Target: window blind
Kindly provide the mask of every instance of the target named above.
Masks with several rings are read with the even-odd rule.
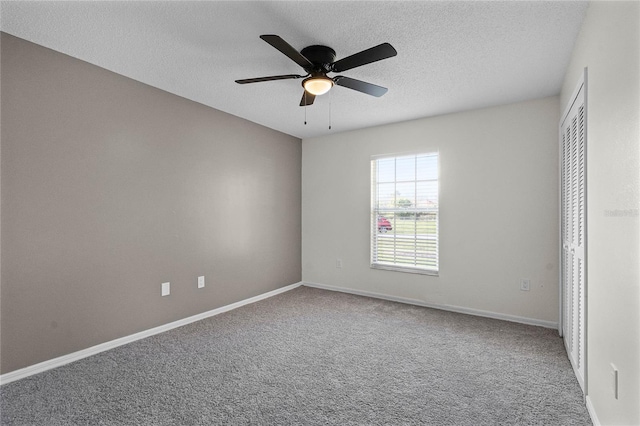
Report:
[[[438,153],[433,153],[379,158],[371,160],[371,187],[372,191],[371,224],[371,267],[418,273],[437,274],[439,266],[438,251],[439,232],[438,227]]]

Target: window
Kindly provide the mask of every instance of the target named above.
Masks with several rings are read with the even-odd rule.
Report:
[[[438,269],[438,152],[414,155],[376,158],[371,161],[372,191],[371,226],[371,267],[375,268],[437,275]]]

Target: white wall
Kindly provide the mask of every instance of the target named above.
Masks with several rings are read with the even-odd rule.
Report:
[[[552,327],[558,320],[558,119],[560,114],[558,96],[520,103],[430,118],[303,140],[303,281],[411,299],[424,303],[458,307],[531,319]],[[369,269],[370,157],[378,154],[439,151],[441,171],[440,186],[440,273],[439,277]],[[524,292],[519,290],[519,278],[532,279],[532,291]],[[336,269],[336,258],[342,259],[344,268]]]
[[[566,104],[584,67],[588,67],[587,191],[588,235],[588,396],[592,409],[601,424],[640,424],[640,219],[637,214],[640,203],[640,88],[640,2],[591,2],[571,60],[562,91],[562,107]],[[619,369],[619,400],[614,399],[610,363]],[[617,209],[622,216],[610,215]]]

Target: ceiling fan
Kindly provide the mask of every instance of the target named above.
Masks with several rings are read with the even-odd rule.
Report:
[[[315,97],[327,93],[335,85],[344,87],[377,97],[384,95],[388,89],[374,84],[339,75],[334,77],[328,77],[327,74],[331,72],[341,72],[374,62],[396,56],[398,52],[387,42],[335,61],[336,53],[330,46],[314,45],[306,47],[299,52],[280,37],[276,35],[261,35],[260,38],[290,58],[305,70],[306,75],[289,74],[255,78],[236,80],[237,84],[244,84],[287,79],[303,79],[302,84],[304,91],[300,106],[306,106],[314,104]]]

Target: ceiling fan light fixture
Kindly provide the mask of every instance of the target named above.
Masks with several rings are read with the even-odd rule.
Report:
[[[332,79],[323,75],[318,76],[313,76],[306,79],[302,82],[303,88],[309,93],[318,96],[326,93],[333,87],[334,83]]]
[[[301,67],[307,75],[288,74],[236,80],[236,84],[243,84],[303,78],[302,85],[305,91],[299,105],[305,107],[313,104],[316,96],[325,94],[330,91],[334,84],[372,96],[379,97],[387,93],[387,88],[344,76],[338,75],[333,78],[327,77],[327,73],[338,73],[395,56],[398,52],[388,43],[383,43],[351,55],[336,61],[336,52],[328,46],[316,45],[308,46],[299,51],[277,35],[272,34],[260,35],[260,38],[282,53]]]

